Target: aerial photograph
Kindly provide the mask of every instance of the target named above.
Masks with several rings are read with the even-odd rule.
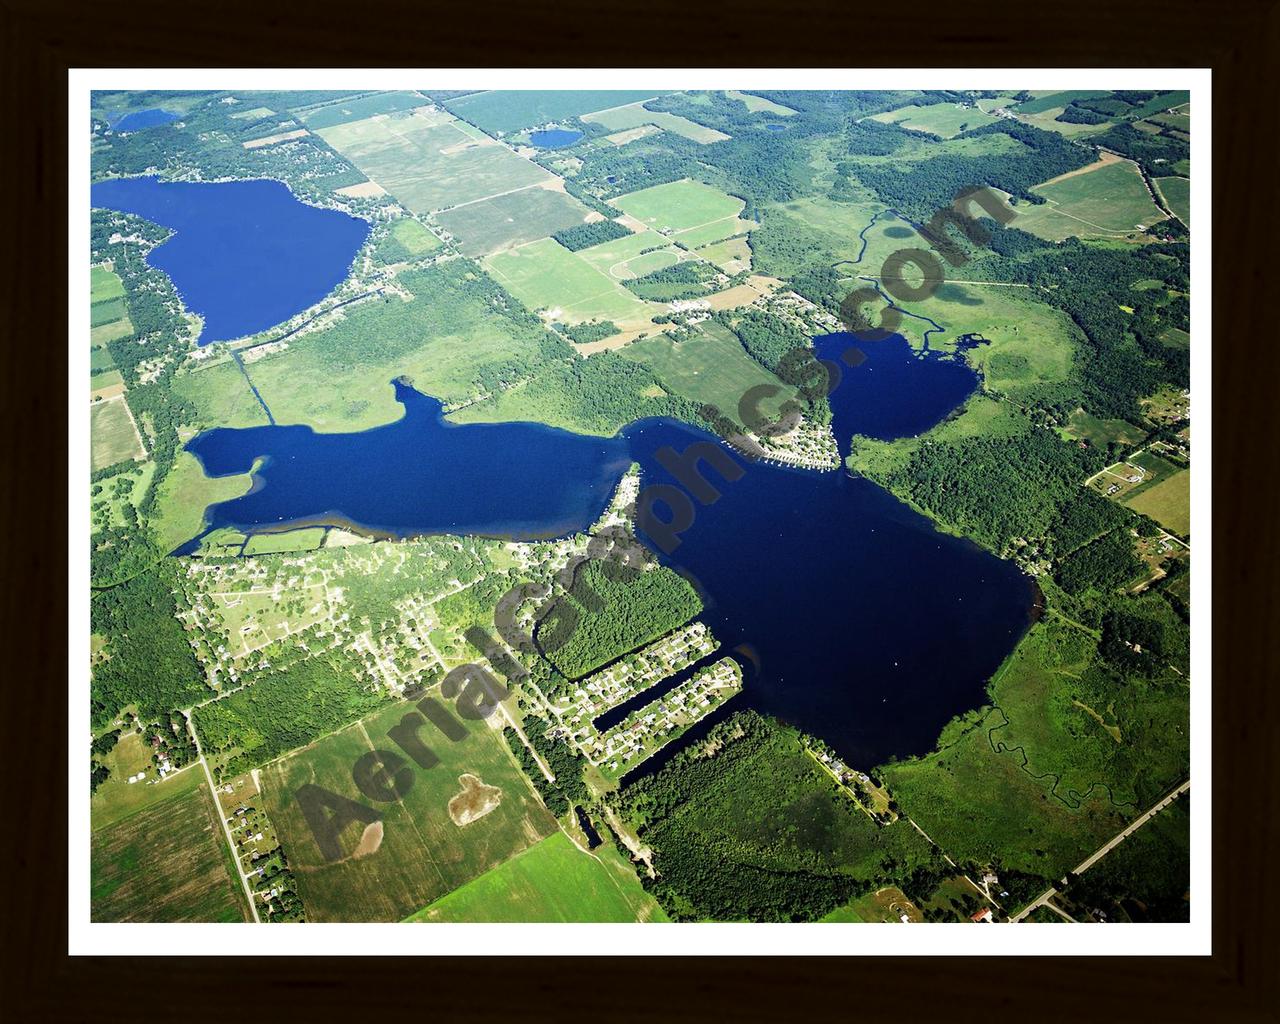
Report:
[[[1191,91],[1089,89],[582,89],[393,90],[93,91],[87,115],[87,208],[89,252],[72,248],[74,297],[89,323],[72,335],[73,361],[89,346],[87,654],[72,665],[91,769],[87,794],[76,767],[72,811],[85,833],[88,923],[469,923],[1188,924],[1191,920]],[[466,929],[401,929],[397,938]]]

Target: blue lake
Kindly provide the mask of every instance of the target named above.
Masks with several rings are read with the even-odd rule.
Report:
[[[112,129],[118,132],[130,132],[169,124],[178,120],[181,115],[158,108],[131,112],[121,116],[111,125]]]
[[[165,182],[153,177],[112,179],[92,185],[91,205],[134,214],[173,230],[175,235],[149,253],[148,262],[169,275],[187,307],[205,319],[200,344],[243,337],[277,325],[320,301],[345,279],[353,259],[370,232],[369,223],[338,211],[322,209],[300,202],[283,183],[267,180],[209,183]]]
[[[556,128],[536,131],[530,133],[530,143],[536,147],[543,148],[559,148],[571,145],[581,139],[583,135],[581,131],[566,129]]]
[[[210,430],[188,444],[210,474],[242,473],[265,456],[251,493],[209,509],[209,524],[251,531],[304,523],[357,524],[382,534],[469,533],[527,538],[561,535],[585,528],[597,518],[629,461],[642,465],[644,485],[669,484],[687,492],[658,457],[707,442],[730,458],[728,480],[701,464],[719,497],[694,507],[693,519],[661,559],[693,581],[706,601],[705,621],[748,670],[746,691],[716,714],[751,705],[822,737],[853,762],[868,768],[891,756],[928,751],[948,719],[983,702],[984,684],[1030,624],[1034,586],[1015,566],[945,534],[878,487],[843,471],[818,473],[749,462],[697,427],[668,420],[639,420],[609,439],[586,437],[533,424],[455,425],[441,419],[439,402],[396,383],[405,416],[394,424],[355,434],[325,435],[297,426]],[[867,361],[846,371],[832,398],[837,434],[845,438],[852,428],[887,438],[924,429],[947,416],[972,389],[976,378],[963,364],[934,355],[919,358],[900,338],[865,346]],[[837,353],[849,338],[816,339],[820,353]]]
[[[787,130],[787,126],[782,124],[773,123],[765,124],[766,130],[773,132],[781,132]]]

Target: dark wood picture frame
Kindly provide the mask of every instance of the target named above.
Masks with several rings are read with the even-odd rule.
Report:
[[[1254,314],[1270,294],[1273,261],[1265,251],[1276,226],[1275,153],[1280,4],[1247,0],[1120,5],[1102,0],[1053,5],[995,3],[972,8],[938,3],[874,9],[831,2],[708,4],[653,3],[615,10],[574,0],[550,6],[506,2],[431,7],[395,0],[364,9],[327,2],[269,8],[241,0],[181,9],[148,1],[124,6],[5,0],[0,7],[6,146],[2,194],[7,208],[4,405],[9,473],[5,494],[4,594],[6,774],[19,806],[6,813],[4,1016],[16,1020],[82,1020],[158,1012],[184,1019],[231,1019],[250,1003],[271,1015],[410,1012],[435,1020],[600,1014],[608,1018],[787,1020],[814,1013],[871,1018],[987,1019],[1020,1011],[1035,1019],[1276,1020],[1280,1015],[1280,980],[1274,924],[1279,907],[1271,871],[1280,801],[1275,785],[1277,644],[1274,583],[1277,451],[1268,421],[1277,406],[1274,346]],[[1144,959],[1142,926],[1134,926],[1134,957],[1108,959],[673,959],[601,958],[572,966],[507,956],[527,949],[495,949],[493,957],[434,960],[288,958],[236,963],[230,988],[218,965],[144,948],[128,959],[67,956],[66,613],[83,595],[67,592],[66,351],[67,70],[74,67],[613,66],[631,63],[674,66],[1205,67],[1213,68],[1214,414],[1213,954],[1209,957]],[[624,26],[678,24],[654,49],[629,45]]]

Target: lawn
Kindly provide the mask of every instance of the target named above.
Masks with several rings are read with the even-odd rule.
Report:
[[[197,767],[183,773],[190,781],[163,783],[175,788],[133,814],[97,828],[91,835],[91,920],[99,922],[241,922],[249,919],[239,880],[235,876],[214,805]]]
[[[1016,227],[1056,242],[1072,235],[1083,237],[1114,237],[1138,232],[1165,217],[1155,205],[1135,164],[1125,160],[1105,157],[1091,166],[1033,187],[1032,191],[1046,198],[1045,206],[1018,205]]]
[[[666,232],[684,242],[682,234],[717,223],[732,224],[744,207],[743,201],[711,186],[687,178],[631,193],[611,200],[611,205],[658,231]],[[720,239],[706,238],[686,243],[691,247]]]
[[[459,247],[465,255],[476,257],[550,236],[556,232],[582,224],[590,212],[582,203],[562,191],[533,187],[455,208],[438,215],[436,219],[440,225],[459,239]]]
[[[249,373],[279,423],[302,423],[326,432],[364,429],[401,418],[403,409],[395,400],[392,379],[407,374],[420,390],[448,402],[463,402],[500,381],[512,382],[536,370],[555,354],[555,347],[544,330],[466,259],[400,274],[398,283],[414,296],[409,303],[397,296],[377,298],[348,307],[342,319],[327,329],[295,340],[286,351],[267,356],[249,365]]]
[[[1135,511],[1151,517],[1177,535],[1187,538],[1190,534],[1191,523],[1190,500],[1190,470],[1180,470],[1125,499],[1123,503]]]
[[[554,834],[411,916],[408,920],[415,922],[447,921],[452,922],[515,923],[530,922],[630,923],[668,920],[655,901],[644,891],[632,866],[607,842],[589,854],[581,850],[560,830]]]
[[[445,100],[443,104],[460,117],[488,132],[509,133],[588,113],[655,97],[657,92],[650,90],[493,90]]]
[[[484,261],[484,265],[505,288],[532,310],[546,310],[549,317],[569,323],[600,319],[618,322],[647,319],[651,314],[650,307],[577,254],[571,252],[552,239],[547,238],[524,245],[518,249],[496,253]]]
[[[91,463],[94,470],[132,459],[143,459],[146,453],[142,446],[127,404],[123,397],[119,397],[90,403]]]
[[[962,106],[949,102],[942,102],[924,106],[912,105],[892,111],[874,115],[872,119],[883,123],[896,124],[906,129],[924,132],[945,139],[951,138],[965,131],[981,127],[995,122],[996,118],[976,107]]]
[[[327,531],[322,527],[314,527],[275,533],[263,533],[251,535],[244,548],[244,555],[253,555],[286,552],[296,552],[313,550],[321,547]]]
[[[353,764],[372,748],[398,749],[387,732],[413,710],[411,704],[400,701],[371,717],[270,764],[261,775],[269,816],[276,826],[312,921],[398,921],[496,867],[555,831],[555,823],[517,767],[499,732],[483,721],[463,721],[465,737],[453,743],[429,723],[422,725],[421,739],[441,761],[430,769],[406,762],[410,788],[402,800],[375,804],[363,796],[352,781]],[[343,859],[330,863],[323,856],[294,796],[300,786],[312,784],[376,809],[381,825],[381,840],[374,850],[355,855],[367,826],[361,821],[352,821],[339,836]],[[464,774],[500,791],[498,805],[471,821],[456,825],[448,804],[462,792]]]
[[[549,173],[505,147],[444,115],[410,111],[320,129],[319,134],[372,180],[387,190],[414,213],[429,213],[549,180]]]
[[[743,396],[752,388],[763,385],[778,388],[779,392],[760,403],[760,409],[771,419],[776,416],[780,407],[794,391],[748,355],[739,340],[730,330],[714,322],[706,322],[696,336],[677,342],[661,335],[633,342],[620,352],[623,357],[645,365],[671,390],[696,402],[714,405],[734,421],[739,421],[738,408]]]
[[[1174,214],[1187,225],[1190,226],[1191,209],[1190,204],[1190,182],[1188,178],[1174,176],[1155,179],[1155,183],[1165,201]]]
[[[723,133],[670,113],[647,110],[642,103],[631,103],[583,115],[582,120],[602,125],[612,133],[647,125],[653,125],[701,144],[723,141],[730,137]]]

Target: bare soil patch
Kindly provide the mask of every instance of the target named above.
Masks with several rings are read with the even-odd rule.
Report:
[[[502,796],[502,791],[499,787],[486,785],[479,777],[465,772],[458,780],[463,789],[448,802],[448,812],[455,825],[462,827],[486,815],[499,806]]]

